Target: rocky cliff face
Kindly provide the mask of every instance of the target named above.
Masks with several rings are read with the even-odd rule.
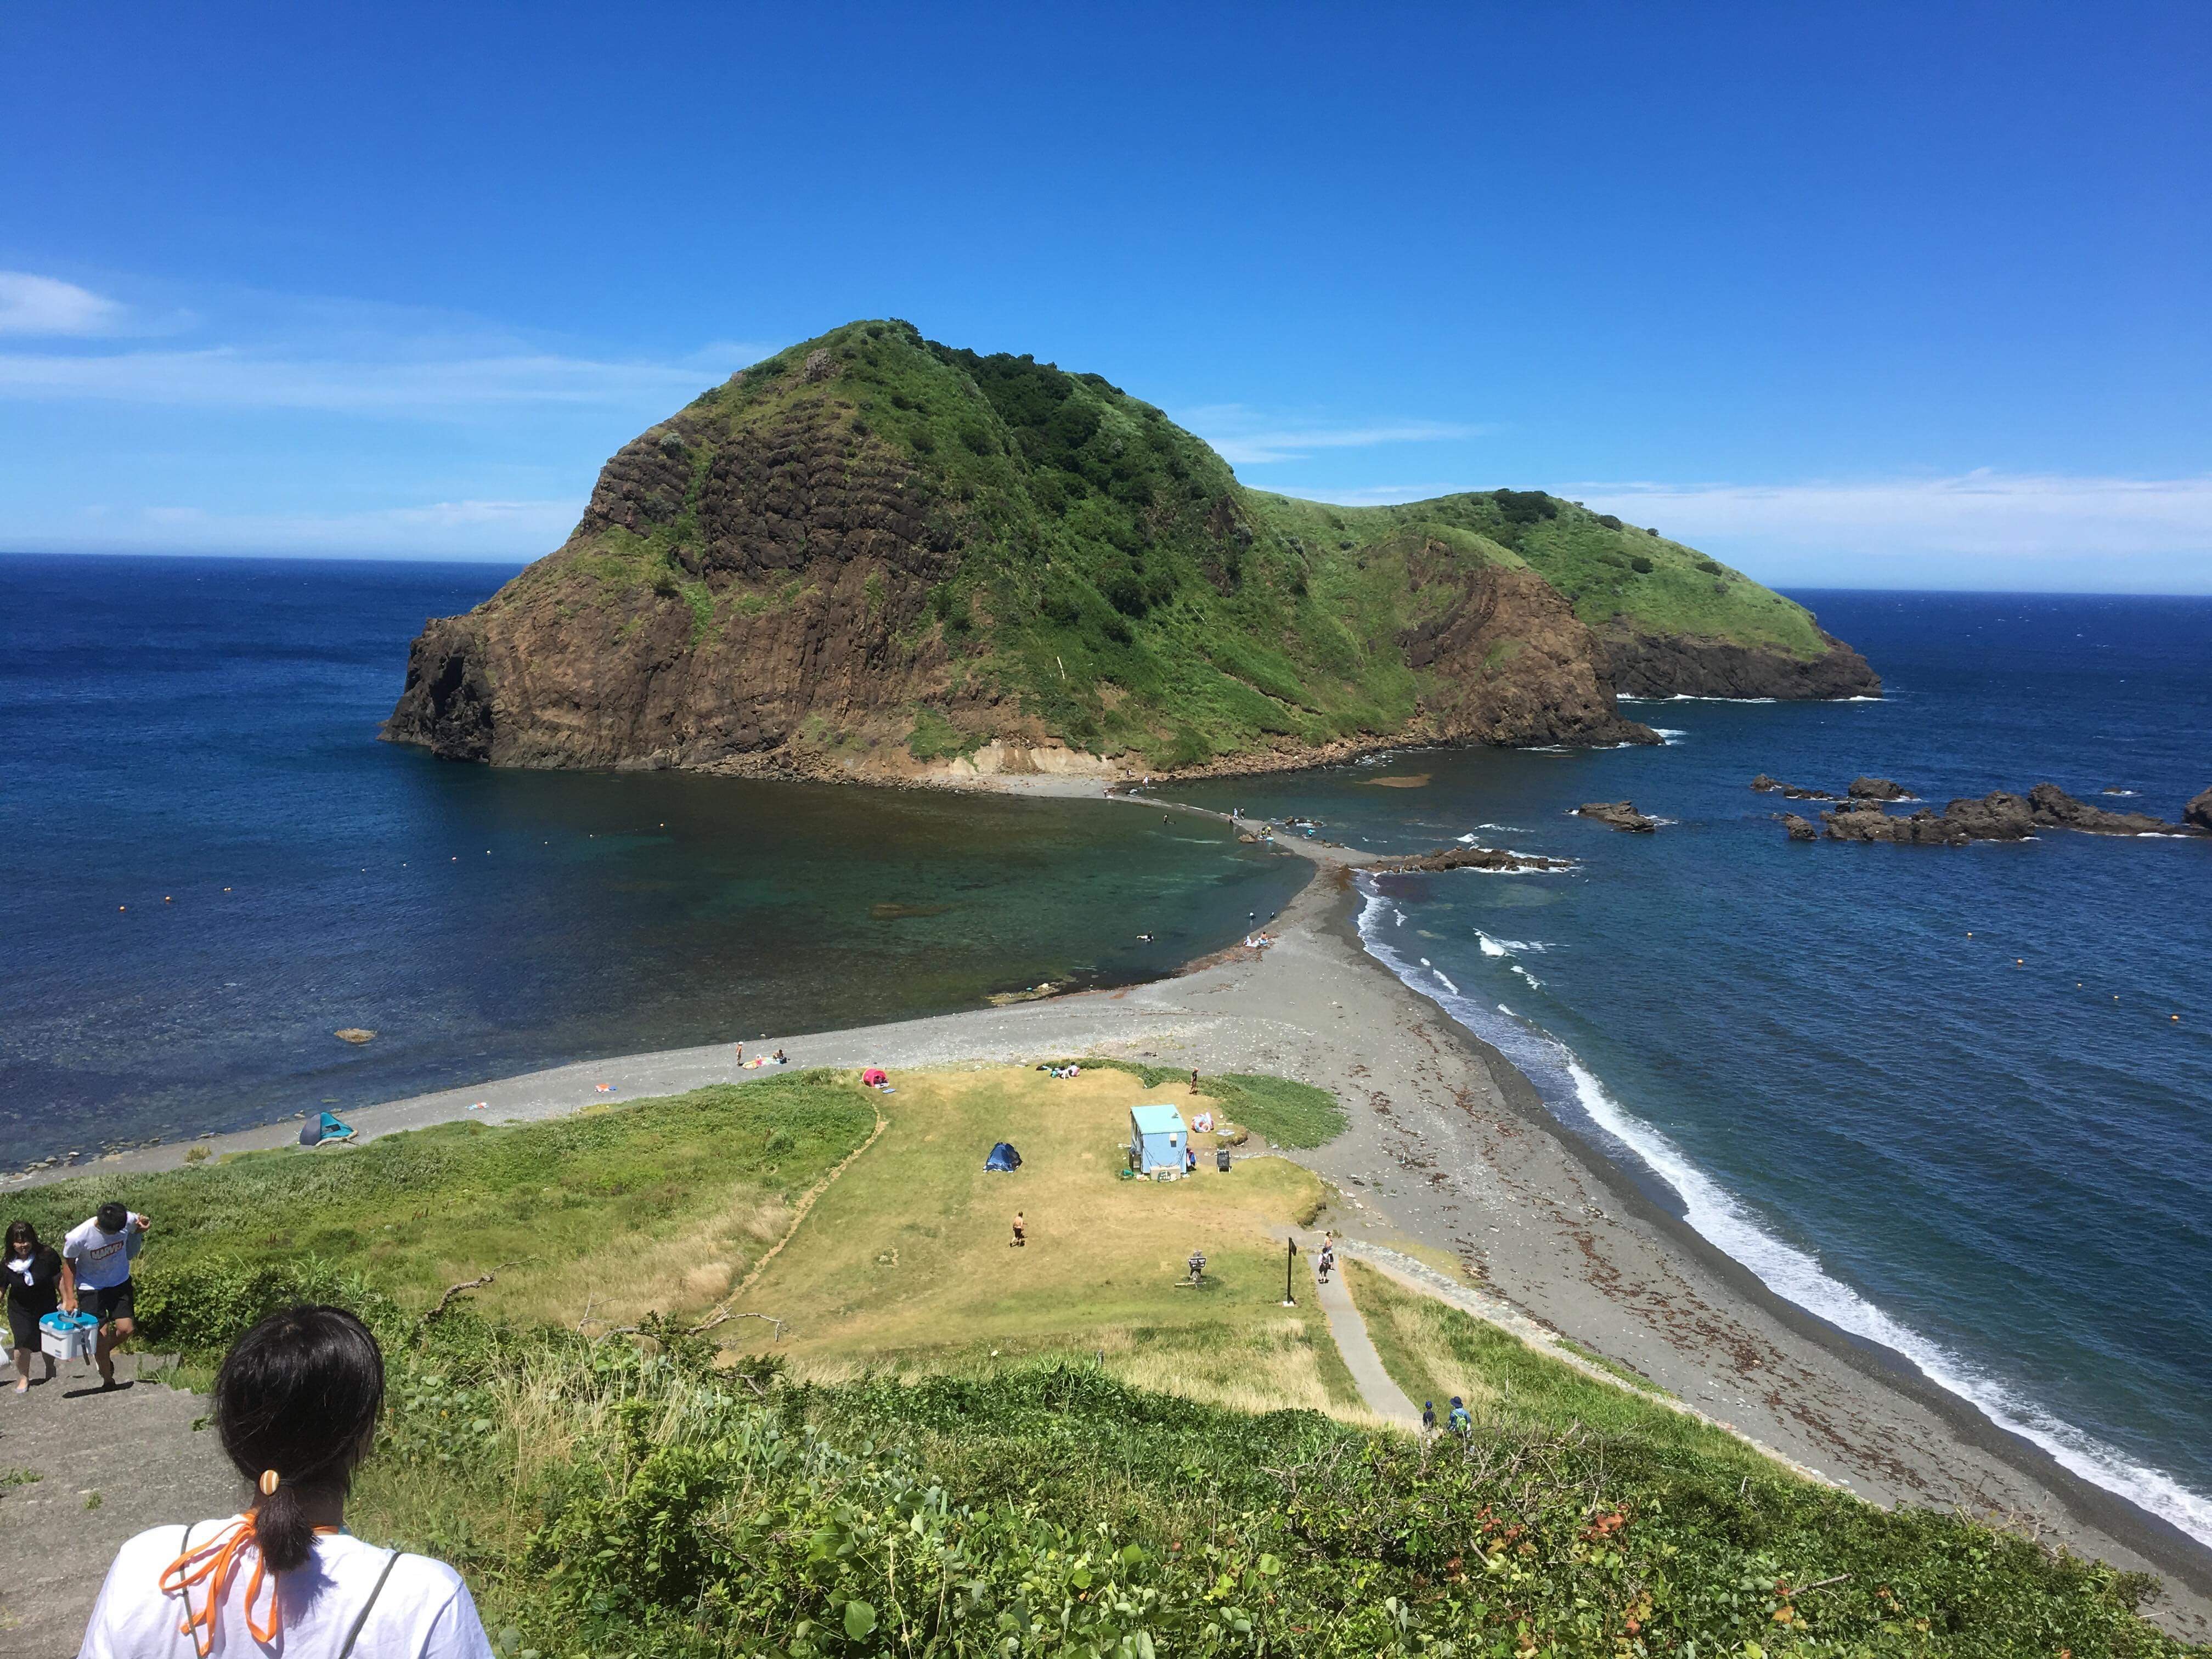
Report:
[[[1866,659],[1850,646],[1820,630],[1825,649],[1818,655],[1804,658],[1769,646],[1680,635],[1607,629],[1601,635],[1618,694],[1630,697],[1690,696],[1821,700],[1881,696],[1881,682]]]
[[[1635,579],[1610,530],[1570,504],[1504,491],[1380,514],[1253,495],[1202,442],[1097,377],[937,347],[902,324],[857,324],[755,366],[632,441],[609,461],[569,540],[468,615],[430,621],[416,643],[386,735],[452,758],[528,766],[666,767],[897,778],[988,770],[1203,771],[1298,764],[1389,743],[1609,743],[1656,740],[1614,707],[1621,675],[1644,695],[1858,695],[1872,679],[1856,653],[1831,641],[1824,656],[1772,644],[1778,598],[1730,576],[1759,603],[1764,641],[1666,640],[1630,626],[1596,631],[1535,556],[1602,556],[1613,592]],[[1498,501],[1525,514],[1532,500],[1550,511],[1524,558]],[[1661,562],[1695,556],[1662,544]]]

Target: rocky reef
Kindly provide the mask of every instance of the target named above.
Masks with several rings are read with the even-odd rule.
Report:
[[[1999,791],[1978,799],[1954,799],[1939,812],[1929,807],[1909,815],[1887,813],[1879,799],[1854,798],[1822,814],[1827,840],[1923,845],[1962,846],[1975,842],[2024,840],[2045,830],[2063,829],[2104,836],[2169,835],[2212,831],[2212,824],[2175,824],[2143,813],[2118,813],[2088,805],[2047,782],[2036,785],[2025,795]],[[1808,839],[1798,827],[1811,828],[1805,819],[1787,821],[1792,839]]]
[[[1576,815],[1608,824],[1617,830],[1637,833],[1654,833],[1657,826],[1657,820],[1636,810],[1631,802],[1625,800],[1613,803],[1586,803],[1574,809]]]
[[[1370,867],[1379,873],[1436,872],[1465,869],[1498,872],[1556,871],[1574,867],[1570,860],[1493,848],[1458,847],[1437,848],[1425,854],[1380,860]]]

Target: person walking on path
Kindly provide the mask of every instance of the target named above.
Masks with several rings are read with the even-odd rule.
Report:
[[[1437,1419],[1432,1400],[1425,1400],[1421,1417],[1421,1427],[1424,1437],[1433,1435],[1437,1429]]]
[[[1017,1211],[1013,1216],[1012,1224],[1012,1236],[1010,1241],[1011,1247],[1026,1248],[1025,1223],[1023,1212]]]
[[[18,1219],[9,1225],[1,1264],[8,1269],[5,1287],[17,1394],[27,1393],[31,1384],[31,1367],[34,1356],[44,1359],[44,1380],[52,1380],[56,1370],[54,1358],[42,1354],[39,1320],[58,1310],[64,1290],[71,1288],[70,1267],[58,1251],[42,1243],[31,1222]]]
[[[1316,1261],[1316,1268],[1320,1282],[1324,1285],[1328,1283],[1337,1264],[1333,1243],[1325,1238],[1322,1247]]]
[[[384,1395],[384,1363],[373,1334],[352,1315],[329,1306],[301,1306],[270,1315],[235,1342],[224,1359],[215,1384],[213,1414],[225,1454],[254,1492],[245,1512],[225,1519],[155,1527],[125,1542],[111,1565],[79,1650],[79,1659],[188,1659],[270,1653],[331,1659],[492,1659],[492,1649],[463,1578],[444,1562],[372,1546],[343,1530],[344,1509],[354,1471],[371,1449]]]
[[[1450,1408],[1447,1420],[1448,1427],[1452,1433],[1464,1438],[1470,1435],[1472,1431],[1471,1417],[1460,1396],[1451,1396]]]
[[[101,1205],[96,1213],[69,1233],[61,1251],[72,1273],[61,1295],[62,1304],[70,1313],[88,1312],[100,1322],[94,1357],[104,1389],[115,1388],[113,1352],[135,1334],[135,1301],[131,1266],[143,1248],[150,1221],[113,1200]]]

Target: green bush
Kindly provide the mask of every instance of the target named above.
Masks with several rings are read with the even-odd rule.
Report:
[[[2190,1651],[2136,1616],[2148,1583],[1948,1514],[1878,1509],[1838,1491],[1618,1435],[1491,1432],[1425,1446],[1404,1435],[1362,1433],[1301,1411],[1246,1416],[1130,1389],[1088,1367],[1033,1367],[981,1380],[869,1381],[817,1389],[714,1371],[685,1347],[492,1332],[461,1317],[398,1358],[386,1437],[359,1506],[390,1536],[459,1558],[490,1620],[543,1655],[705,1659],[708,1655],[1435,1655],[1929,1656],[2164,1659]]]
[[[1632,556],[1629,561],[1630,568],[1639,574],[1650,574],[1656,568],[1655,562],[1649,556],[1637,555]]]

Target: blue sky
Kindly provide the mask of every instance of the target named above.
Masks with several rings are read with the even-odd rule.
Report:
[[[903,316],[938,339],[1099,371],[1208,435],[1253,485],[1357,502],[1505,485],[1547,489],[1654,524],[1779,584],[2212,592],[2212,9],[2203,6],[18,6],[0,28],[0,547],[530,557],[558,544],[607,453],[701,388],[770,349],[858,316]]]

